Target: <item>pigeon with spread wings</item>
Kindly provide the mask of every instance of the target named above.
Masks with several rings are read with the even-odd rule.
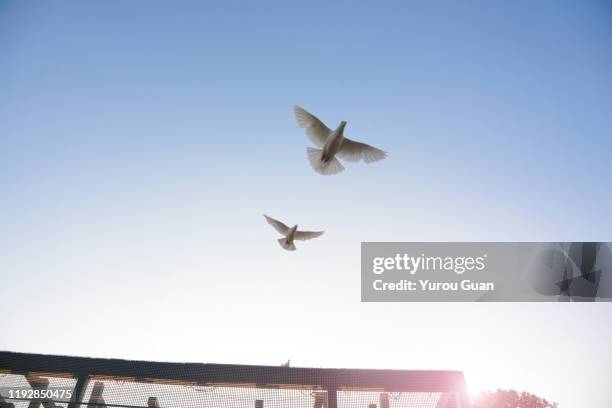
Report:
[[[310,163],[314,170],[323,175],[332,175],[340,172],[344,170],[343,165],[337,160],[336,156],[344,160],[352,162],[357,162],[363,160],[366,164],[384,159],[388,155],[384,151],[364,143],[358,142],[344,137],[344,129],[346,125],[347,121],[341,121],[338,127],[334,130],[332,130],[316,117],[299,106],[294,105],[294,113],[299,126],[306,129],[306,133],[309,138],[318,148],[307,148],[307,155]]]
[[[291,228],[281,222],[266,215],[264,215],[267,222],[278,232],[283,235],[283,238],[278,239],[279,244],[285,249],[291,251],[296,251],[294,240],[300,240],[304,241],[321,236],[325,231],[297,231],[298,225],[295,225]]]

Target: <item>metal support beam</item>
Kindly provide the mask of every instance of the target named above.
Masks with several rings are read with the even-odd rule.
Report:
[[[80,408],[80,405],[84,396],[88,380],[88,376],[82,374],[77,377],[77,381],[73,390],[72,398],[69,403],[67,408]]]
[[[337,408],[337,388],[333,387],[329,387],[331,388],[327,388],[327,398],[328,408]]]
[[[35,376],[26,375],[26,379],[32,388],[33,390],[44,391],[48,389],[49,385],[49,380]],[[46,398],[34,398],[29,402],[28,408],[39,408],[41,405],[45,408],[56,408],[56,405],[52,399]]]
[[[0,408],[13,408],[15,407],[13,403],[9,403],[5,401],[3,397],[0,394]]]

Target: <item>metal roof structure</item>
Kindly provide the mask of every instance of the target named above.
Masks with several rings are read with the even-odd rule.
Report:
[[[195,363],[174,363],[0,352],[0,408],[38,408],[41,404],[45,408],[98,408],[191,408],[206,407],[237,408],[248,407],[381,408],[469,408],[463,372],[455,371],[346,369]],[[69,397],[62,398],[50,391],[71,389]],[[50,390],[34,395],[25,395],[26,390]]]

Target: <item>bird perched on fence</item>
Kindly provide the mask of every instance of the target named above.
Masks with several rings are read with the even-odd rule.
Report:
[[[323,175],[332,175],[340,172],[344,170],[343,166],[336,157],[351,162],[357,162],[363,160],[366,164],[384,159],[388,155],[384,151],[364,143],[358,142],[344,137],[344,131],[347,121],[341,121],[337,128],[334,130],[329,129],[320,119],[295,104],[294,109],[294,113],[299,126],[306,129],[306,134],[310,139],[318,148],[307,148],[307,156],[310,163],[314,170]]]
[[[287,360],[288,361],[280,366],[284,367],[289,367],[290,365],[290,360],[291,359]]]
[[[87,408],[106,408],[106,404],[103,397],[104,387],[104,383],[100,381],[96,381],[94,384],[89,400],[89,403],[87,404]]]
[[[147,407],[150,408],[160,408],[159,402],[157,398],[158,397],[149,397],[147,403]]]
[[[296,251],[294,240],[300,240],[304,241],[318,237],[322,235],[325,231],[297,231],[298,225],[295,225],[291,228],[283,223],[264,214],[266,221],[278,232],[283,235],[283,238],[278,239],[279,244],[285,249],[291,251]]]

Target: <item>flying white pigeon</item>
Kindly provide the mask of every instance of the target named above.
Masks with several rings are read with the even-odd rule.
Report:
[[[274,219],[264,214],[267,222],[275,229],[285,237],[278,239],[279,244],[285,249],[291,251],[297,250],[294,244],[294,240],[300,240],[304,241],[321,236],[325,231],[297,231],[298,225],[295,225],[290,228],[280,221]]]
[[[364,143],[354,141],[344,137],[344,129],[346,125],[347,121],[341,121],[338,127],[333,131],[315,116],[295,104],[294,111],[299,126],[306,129],[306,133],[309,138],[318,148],[307,148],[307,155],[310,163],[314,170],[323,175],[332,175],[340,172],[345,169],[335,156],[347,161],[356,162],[363,160],[366,164],[384,159],[388,155],[384,151]]]

